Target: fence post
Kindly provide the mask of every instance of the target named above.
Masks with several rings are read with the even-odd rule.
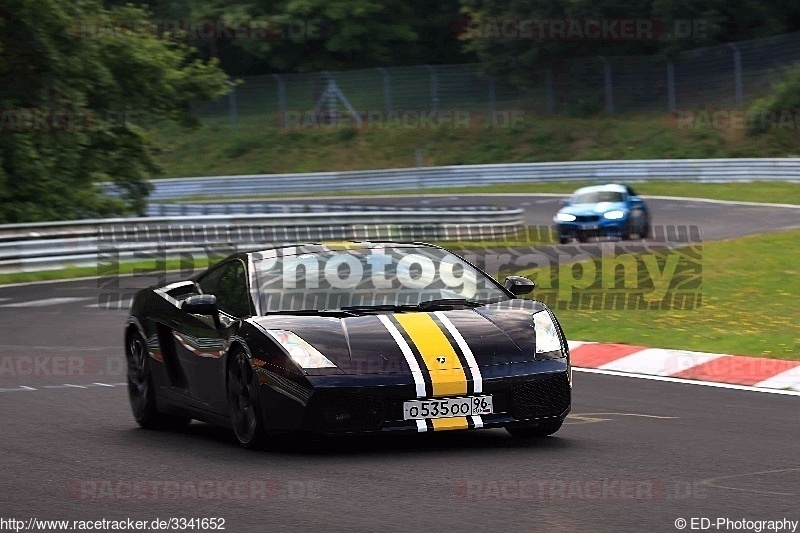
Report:
[[[603,56],[599,56],[604,68],[605,105],[605,113],[614,114],[613,89],[612,70],[609,61]]]
[[[384,102],[384,111],[387,118],[392,115],[393,109],[392,97],[390,79],[388,73],[386,69],[382,67],[375,67],[381,73],[383,80]]]
[[[744,95],[742,75],[741,54],[736,44],[734,43],[728,43],[728,45],[733,51],[734,81],[735,104],[740,104],[744,102]]]
[[[429,72],[430,76],[430,90],[431,108],[432,114],[438,114],[439,108],[439,97],[438,78],[434,68],[429,65],[424,65]]]
[[[331,120],[336,120],[337,125],[340,120],[338,116],[338,111],[335,94],[329,93],[327,98],[328,108],[328,113]],[[328,71],[324,71],[323,73],[327,81],[327,85],[326,92],[330,90],[331,87],[335,86],[335,80],[332,74]]]
[[[667,84],[668,100],[668,110],[672,112],[676,111],[676,88],[675,83],[674,64],[672,61],[668,61],[666,67]]]
[[[545,72],[545,81],[546,103],[546,110],[549,115],[553,115],[555,112],[554,83],[554,79],[553,72],[552,68],[547,68]]]
[[[489,121],[489,127],[492,128],[496,125],[496,115],[497,111],[496,106],[496,81],[493,77],[489,79],[488,86],[488,91]]]
[[[283,79],[280,75],[276,74],[272,74],[273,79],[275,79],[278,85],[278,105],[280,126],[285,129],[287,125],[287,121],[286,112],[287,114],[286,106],[285,83]]]
[[[238,111],[237,106],[236,92],[236,88],[237,87],[233,86],[229,95],[229,106],[231,127],[236,129],[237,125],[237,115]]]
[[[421,171],[423,163],[423,152],[422,148],[415,148],[415,165],[418,170],[417,173],[417,178],[418,192],[420,203],[425,203],[423,199],[424,183],[423,177]]]

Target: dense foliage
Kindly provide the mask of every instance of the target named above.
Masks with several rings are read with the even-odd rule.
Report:
[[[149,188],[146,180],[156,174],[155,148],[146,131],[164,121],[192,124],[191,105],[215,99],[230,90],[232,76],[274,72],[291,72],[480,61],[487,71],[523,87],[531,82],[538,66],[553,65],[572,56],[672,54],[685,49],[800,30],[800,2],[788,0],[468,0],[141,0],[138,8],[126,0],[4,0],[0,6],[0,198],[0,222],[81,218],[143,212]],[[536,21],[653,20],[662,30],[652,39],[498,38],[488,21],[495,19]],[[759,111],[796,105],[797,75],[793,74],[785,84],[778,86],[773,99],[756,102]],[[121,193],[113,198],[98,193],[96,183],[114,182]],[[702,26],[683,36],[674,32],[679,21],[699,21]],[[211,22],[212,32],[197,31],[202,21]]]
[[[154,38],[152,32],[145,26],[101,32],[96,30],[108,19],[146,19],[149,15],[140,9],[126,6],[106,10],[97,0],[4,0],[0,12],[0,126],[0,222],[69,219],[142,212],[149,188],[147,181],[157,170],[145,127],[163,119],[191,123],[190,103],[216,98],[229,90],[228,77],[216,64],[193,58],[194,51],[184,43]],[[121,193],[117,199],[98,194],[95,183],[109,180],[117,185]]]

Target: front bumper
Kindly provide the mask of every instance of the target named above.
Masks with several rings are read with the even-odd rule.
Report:
[[[460,417],[456,419],[437,419],[443,422],[403,420],[403,401],[416,399],[413,383],[404,375],[329,376],[309,378],[313,388],[300,398],[280,392],[266,383],[262,383],[260,394],[264,426],[268,432],[280,433],[297,431],[328,434],[369,433],[407,431],[416,432],[461,429],[503,427],[513,425],[528,425],[532,422],[550,420],[563,420],[569,412],[571,405],[571,390],[566,359],[499,365],[485,369],[482,391],[476,395],[492,394],[495,413],[489,415]]]
[[[628,224],[627,218],[616,220],[610,220],[600,217],[598,221],[582,222],[558,222],[556,226],[559,238],[600,237],[616,237],[621,238],[627,230]]]

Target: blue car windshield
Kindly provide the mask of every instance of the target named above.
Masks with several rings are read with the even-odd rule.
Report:
[[[623,193],[614,191],[593,191],[575,195],[572,202],[576,204],[590,204],[604,202],[624,202],[624,197]]]

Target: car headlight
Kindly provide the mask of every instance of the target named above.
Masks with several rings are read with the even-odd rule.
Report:
[[[572,222],[576,220],[576,216],[571,214],[565,213],[558,213],[556,216],[556,220],[562,222]]]
[[[562,347],[558,329],[548,311],[544,310],[533,314],[533,319],[536,344],[536,354],[545,354],[553,352],[558,352],[558,357],[561,357],[561,353]]]
[[[607,212],[603,215],[606,219],[613,220],[617,220],[621,219],[625,217],[625,212],[620,210],[615,210]]]
[[[293,332],[285,330],[266,330],[266,332],[278,342],[287,352],[290,358],[303,369],[324,368],[334,368],[337,366],[303,339]]]

